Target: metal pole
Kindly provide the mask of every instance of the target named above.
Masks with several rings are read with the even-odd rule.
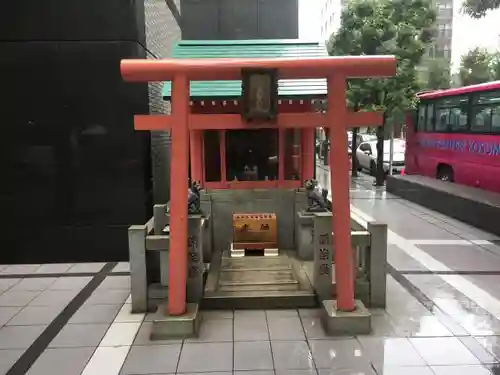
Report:
[[[389,175],[391,175],[392,177],[393,172],[392,168],[393,164],[393,160],[394,144],[394,123],[395,122],[391,121],[390,128],[390,147],[389,166]]]

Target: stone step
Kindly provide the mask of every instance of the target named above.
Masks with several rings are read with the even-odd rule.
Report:
[[[221,261],[220,269],[221,271],[226,270],[280,270],[291,269],[291,266],[289,258],[285,256],[269,257],[263,257],[251,257],[233,258],[223,257]]]
[[[245,270],[243,271],[222,271],[219,275],[219,285],[224,286],[233,285],[231,286],[240,285],[256,285],[289,284],[297,284],[298,282],[294,276],[292,270],[280,270],[276,271],[262,270]]]
[[[202,303],[203,308],[212,309],[267,309],[290,308],[304,308],[315,307],[317,304],[315,293],[311,290],[265,290],[261,289],[256,291],[246,291],[242,290],[234,291],[225,291],[219,290],[213,294],[206,294]]]

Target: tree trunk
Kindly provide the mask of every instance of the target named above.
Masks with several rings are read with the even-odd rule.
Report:
[[[359,128],[355,127],[352,132],[351,157],[352,177],[358,177],[357,163],[356,150],[358,145],[357,144],[357,137]]]
[[[384,112],[383,118],[383,122],[382,126],[377,127],[377,158],[376,178],[375,185],[378,186],[383,186],[385,178],[385,172],[383,167],[384,151],[384,134],[385,126],[387,118],[386,112]]]

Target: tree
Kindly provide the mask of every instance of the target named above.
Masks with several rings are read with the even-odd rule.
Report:
[[[330,55],[342,56],[349,55],[395,55],[397,60],[397,73],[395,77],[383,79],[358,79],[348,81],[348,105],[355,110],[385,110],[384,120],[391,117],[393,113],[413,106],[415,102],[415,94],[419,89],[416,68],[433,36],[433,27],[436,17],[435,11],[428,0],[356,0],[348,2],[343,10],[341,26],[328,42],[328,50]],[[384,170],[379,159],[377,178],[377,185],[383,184]],[[379,157],[383,158],[383,150],[378,150]],[[383,140],[379,140],[379,147],[383,147]]]
[[[459,74],[461,84],[465,86],[468,85],[483,83],[497,79],[500,79],[499,74],[500,66],[498,53],[493,54],[484,49],[478,47],[472,50],[471,50],[461,58],[461,64]]]
[[[470,16],[470,17],[478,19],[484,17],[488,12],[488,11],[500,8],[500,0],[465,0],[462,5],[462,12]]]
[[[500,52],[498,52],[493,55],[492,60],[491,66],[492,80],[500,80]]]
[[[425,75],[424,81],[422,85],[422,89],[430,90],[437,89],[445,89],[450,88],[450,83],[451,79],[450,72],[450,65],[448,60],[444,59],[435,59],[429,61],[427,67],[427,71]]]

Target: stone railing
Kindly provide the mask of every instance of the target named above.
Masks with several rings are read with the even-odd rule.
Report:
[[[351,212],[351,237],[354,262],[353,272],[355,281],[355,290],[356,298],[362,300],[365,306],[385,308],[386,292],[387,231],[387,224],[375,222],[366,223]],[[332,223],[332,212],[324,212],[326,213],[298,214],[298,226],[296,230],[296,239],[298,246],[298,254],[301,259],[308,261],[313,261],[312,274],[311,280],[320,300],[327,300],[332,298],[332,280],[335,281],[334,268],[335,260],[333,248]],[[333,293],[336,293],[335,283],[333,283]]]
[[[170,231],[169,225],[170,219],[166,209],[167,205],[154,205],[153,216],[145,225],[133,225],[128,229],[129,245],[129,253],[131,273],[131,299],[133,312],[146,312],[155,306],[155,299],[159,303],[167,297],[169,270]],[[201,215],[190,215],[188,219],[188,263],[187,302],[200,302],[203,292],[204,256],[203,251],[208,249],[204,246],[209,219]]]

